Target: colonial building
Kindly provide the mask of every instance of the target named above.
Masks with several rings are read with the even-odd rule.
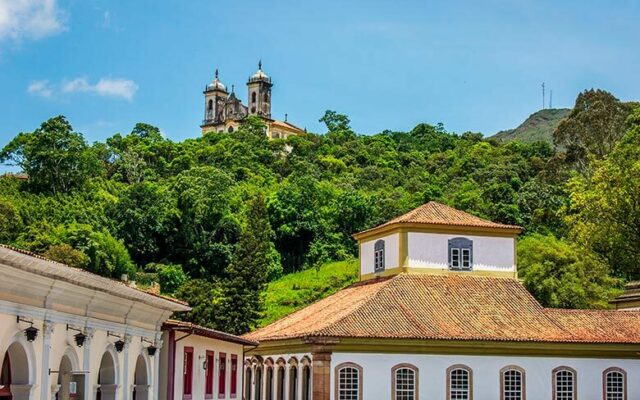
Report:
[[[205,109],[203,122],[201,126],[203,135],[210,132],[234,132],[248,115],[256,115],[263,119],[266,125],[266,136],[271,139],[286,138],[292,135],[299,135],[305,133],[302,129],[288,122],[286,116],[284,122],[272,118],[271,106],[272,102],[272,80],[262,69],[262,63],[260,62],[256,73],[249,78],[247,84],[248,90],[247,105],[243,104],[236,94],[234,86],[232,86],[231,94],[227,92],[227,87],[220,81],[218,70],[215,71],[214,80],[206,86],[204,91]]]
[[[233,399],[240,398],[243,385],[242,361],[244,352],[244,346],[255,347],[257,343],[246,339],[186,322],[170,320],[164,323],[162,339],[164,345],[161,351],[160,386],[160,400],[206,399]]]
[[[188,323],[168,320],[173,313],[191,310],[186,303],[139,290],[129,285],[45,259],[34,254],[0,245],[0,396],[0,400],[116,400],[235,399],[243,386],[241,364],[244,346],[256,346],[256,342]]]
[[[360,247],[360,282],[244,337],[261,343],[245,357],[245,399],[250,400],[353,400],[390,398],[394,400],[434,399],[458,400],[487,399],[514,400],[628,400],[640,398],[640,313],[634,311],[566,310],[543,308],[517,280],[516,240],[521,227],[490,222],[438,203],[430,202],[408,213],[372,229],[354,235]]]

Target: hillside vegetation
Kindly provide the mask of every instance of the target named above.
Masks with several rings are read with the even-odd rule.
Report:
[[[359,262],[355,259],[343,261],[328,263],[319,267],[288,274],[268,284],[265,291],[265,303],[264,314],[259,323],[260,327],[265,325],[332,294],[356,281],[359,275]]]
[[[438,125],[419,124],[409,131],[386,131],[373,135],[360,135],[353,131],[347,116],[328,110],[321,119],[327,130],[323,133],[267,141],[263,120],[250,116],[235,133],[211,133],[176,143],[162,136],[158,128],[141,122],[130,131],[90,145],[63,115],[51,118],[34,131],[19,133],[0,150],[0,163],[13,164],[30,177],[26,181],[8,176],[0,177],[0,242],[40,253],[46,257],[117,280],[125,274],[141,287],[150,287],[189,302],[194,310],[178,317],[233,333],[242,333],[334,291],[352,281],[347,271],[359,250],[351,235],[386,221],[433,199],[493,221],[524,226],[526,235],[520,242],[520,273],[528,289],[545,305],[556,307],[604,307],[625,279],[640,279],[640,208],[636,203],[640,196],[640,113],[605,91],[592,90],[579,94],[575,106],[553,133],[561,151],[554,150],[548,143],[499,142],[485,139],[481,133],[453,133]]]
[[[571,109],[544,109],[531,114],[518,128],[501,131],[490,137],[503,142],[518,141],[526,143],[530,143],[538,141],[542,141],[553,145],[553,133],[563,119],[568,116],[571,111]]]

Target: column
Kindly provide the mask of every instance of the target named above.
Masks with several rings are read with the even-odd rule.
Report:
[[[40,399],[46,399],[50,398],[50,389],[49,385],[50,377],[49,373],[50,363],[50,358],[51,336],[54,329],[54,325],[51,321],[45,320],[43,324],[43,338],[42,359],[41,378],[40,382],[41,386],[41,392]]]
[[[330,400],[330,390],[331,384],[330,380],[331,374],[331,352],[314,352],[312,355],[312,400]]]
[[[122,399],[124,400],[128,400],[130,396],[131,389],[129,385],[129,350],[132,339],[131,335],[124,335],[124,352],[123,369],[122,367],[123,372],[122,383],[123,392]]]
[[[161,335],[156,336],[155,346],[158,348],[153,358],[154,366],[154,374],[152,378],[151,384],[153,385],[152,390],[153,395],[152,399],[159,399],[160,376],[161,350],[164,342],[160,339]]]
[[[91,369],[91,348],[92,340],[94,336],[95,332],[95,328],[86,328],[85,333],[86,337],[83,346],[83,371],[85,372],[84,393],[84,400],[92,400],[94,397],[94,393],[96,389],[95,385],[91,385],[92,378]]]

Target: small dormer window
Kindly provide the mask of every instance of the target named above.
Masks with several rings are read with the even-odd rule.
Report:
[[[465,238],[453,238],[448,241],[449,259],[449,268],[452,270],[472,270],[473,266],[473,244],[472,240]]]
[[[384,271],[385,267],[385,244],[384,240],[379,240],[375,242],[374,249],[374,272],[379,272]]]

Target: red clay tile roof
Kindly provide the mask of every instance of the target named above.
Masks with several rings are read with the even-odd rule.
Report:
[[[640,313],[620,311],[572,311],[545,309],[533,298],[519,281],[511,279],[453,275],[400,274],[390,278],[358,283],[269,325],[243,336],[248,339],[261,341],[314,337],[374,338],[506,341],[610,343],[640,343]]]
[[[188,322],[173,320],[166,320],[162,327],[162,330],[175,330],[183,332],[189,332],[196,335],[220,340],[250,346],[258,346],[257,342],[238,336],[208,328]]]
[[[357,235],[391,225],[398,224],[412,223],[419,224],[473,227],[505,229],[520,231],[524,230],[521,226],[502,224],[486,220],[465,212],[434,201],[431,201],[407,213],[393,219],[383,224],[356,234]]]

